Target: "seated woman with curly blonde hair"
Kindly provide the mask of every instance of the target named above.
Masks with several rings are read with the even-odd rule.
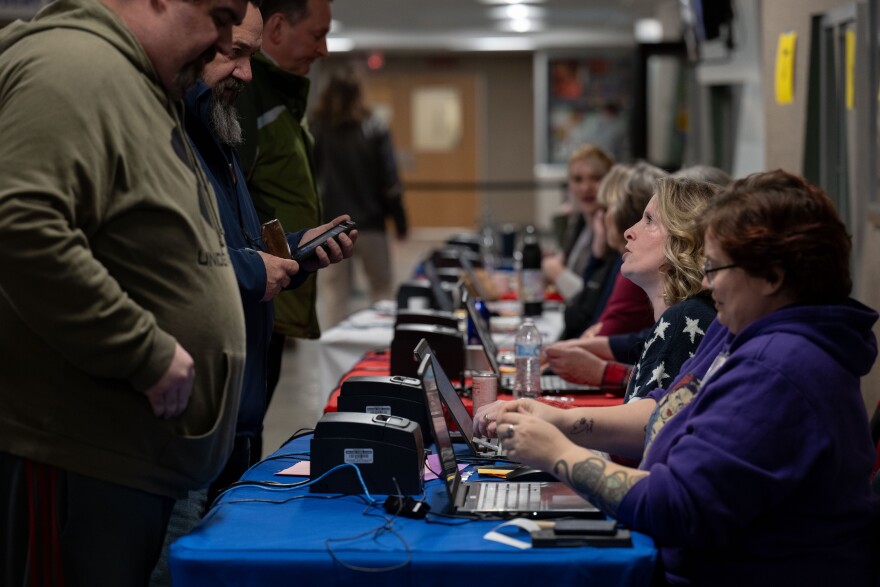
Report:
[[[632,369],[627,365],[603,359],[573,343],[548,347],[546,354],[549,363],[554,372],[567,380],[601,386],[608,390],[626,387],[625,400],[629,401],[642,397],[655,388],[667,384],[677,373],[682,364],[693,354],[716,313],[710,297],[702,285],[703,239],[695,224],[718,188],[706,183],[666,177],[657,180],[655,193],[646,206],[641,220],[625,232],[626,243],[621,274],[643,289],[648,296],[654,310],[655,326],[644,344],[639,360]]]

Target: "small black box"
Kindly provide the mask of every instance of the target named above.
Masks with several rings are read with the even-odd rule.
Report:
[[[464,376],[466,352],[465,336],[458,330],[438,326],[415,324],[401,324],[395,328],[394,335],[391,346],[390,370],[392,375],[400,375],[410,377],[417,377],[418,362],[414,359],[414,350],[421,340],[425,339],[433,350],[437,359],[451,379],[456,379],[461,382]]]
[[[427,420],[429,413],[424,404],[424,395],[421,388],[421,383],[418,379],[395,375],[393,376],[356,376],[346,379],[341,385],[337,403],[339,412],[354,412],[391,415],[402,417],[417,422],[422,431],[424,443],[429,444],[433,442]]]
[[[396,315],[395,326],[402,324],[420,324],[435,325],[453,329],[458,329],[460,320],[454,313],[437,310],[423,310],[399,309]]]
[[[423,281],[411,281],[400,284],[397,295],[397,304],[399,309],[409,309],[411,299],[415,299],[419,300],[423,307],[436,307],[436,303],[434,300],[434,294],[432,290],[431,284]]]
[[[420,428],[416,422],[401,417],[348,412],[332,412],[324,415],[317,424],[311,443],[311,479],[315,480],[335,466],[348,463],[356,465],[370,493],[415,495],[423,493],[424,481],[425,452]],[[364,489],[354,467],[343,467],[310,486],[310,492],[318,493],[364,494]]]
[[[551,529],[542,529],[531,533],[532,548],[549,548],[589,546],[594,547],[632,547],[631,531],[624,529],[619,529],[611,535],[591,534],[557,534]]]

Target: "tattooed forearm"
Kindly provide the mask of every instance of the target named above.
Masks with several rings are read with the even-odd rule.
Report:
[[[570,433],[572,436],[584,433],[584,434],[591,433],[593,429],[594,422],[594,418],[588,418],[584,417],[577,420],[572,426]]]
[[[615,517],[619,506],[624,496],[635,483],[648,475],[646,471],[635,470],[612,463],[598,456],[594,456],[573,464],[569,474],[569,464],[563,460],[557,461],[554,466],[554,474],[561,479],[567,479],[572,488],[579,493],[585,496],[598,508],[609,516]]]

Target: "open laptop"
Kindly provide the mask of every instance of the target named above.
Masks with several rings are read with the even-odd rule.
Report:
[[[434,359],[434,375],[438,392],[441,400],[445,405],[463,440],[475,456],[489,458],[493,457],[499,458],[504,456],[498,439],[483,439],[475,437],[473,433],[473,420],[457,391],[450,381],[426,340],[422,339],[414,350],[415,359],[420,365],[426,356],[431,355]]]
[[[498,359],[498,350],[492,338],[489,326],[477,310],[473,299],[465,289],[462,294],[462,299],[470,319],[474,323],[475,331],[486,356],[490,369],[498,376],[499,388],[509,392],[513,389],[513,376],[501,374]],[[582,394],[601,393],[601,388],[567,381],[556,375],[543,374],[541,378],[541,388],[543,394]]]
[[[429,255],[423,262],[422,267],[423,271],[430,284],[433,298],[436,309],[448,312],[454,312],[454,308],[453,299],[450,292],[446,290],[440,277],[436,265]]]
[[[440,371],[432,353],[426,353],[419,367],[419,373],[426,402],[430,412],[428,421],[433,433],[442,469],[438,475],[445,483],[448,500],[445,509],[447,513],[460,513],[501,517],[524,517],[541,518],[564,517],[602,517],[602,513],[595,507],[561,482],[462,482],[438,389],[438,375]]]
[[[498,296],[488,277],[488,274],[482,269],[478,272],[471,261],[467,256],[461,256],[461,265],[463,272],[464,285],[473,295],[485,301],[497,300]]]

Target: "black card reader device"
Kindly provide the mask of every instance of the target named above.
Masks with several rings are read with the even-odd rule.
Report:
[[[337,404],[339,412],[357,412],[398,416],[417,422],[422,430],[424,442],[430,445],[433,441],[427,421],[428,411],[424,404],[424,395],[421,389],[421,382],[417,379],[404,376],[394,375],[392,376],[356,376],[346,379],[341,385]]]
[[[425,452],[420,428],[416,422],[396,416],[348,412],[332,412],[324,414],[317,424],[311,443],[311,479],[315,480],[339,464],[356,464],[370,493],[415,495],[422,494],[424,487],[423,479],[425,462]],[[364,494],[364,489],[354,467],[343,467],[310,486],[310,493],[324,493]]]

